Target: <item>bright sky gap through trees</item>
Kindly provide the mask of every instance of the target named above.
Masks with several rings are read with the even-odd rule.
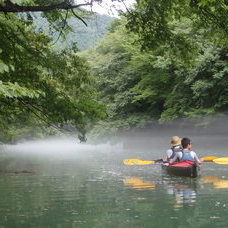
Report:
[[[104,0],[104,1],[98,4],[99,3],[93,3],[93,4],[92,8],[91,6],[83,7],[84,8],[91,11],[96,12],[100,14],[104,14],[116,17],[118,17],[118,11],[122,11],[124,12],[126,11],[126,7],[129,8],[135,3],[135,0],[120,1],[120,2],[108,0]],[[83,0],[76,0],[75,2],[78,4],[86,2]]]

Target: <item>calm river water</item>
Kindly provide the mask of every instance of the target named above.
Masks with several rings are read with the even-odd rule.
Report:
[[[121,162],[126,158],[138,158],[147,160],[161,158],[168,146],[170,135],[163,137],[150,135],[139,137],[135,135],[128,139],[123,139],[117,143],[109,143],[93,145],[78,143],[72,139],[55,139],[22,143],[16,145],[2,146],[0,164],[0,224],[0,228],[35,227],[45,228],[54,227],[63,228],[74,227],[111,227],[116,228],[137,227],[228,227],[228,165],[203,164],[201,170],[201,176],[195,179],[170,176],[162,172],[159,164],[144,166],[126,166]],[[226,135],[215,136],[209,135],[202,135],[198,137],[193,137],[193,145],[199,157],[211,155],[226,156],[228,144]]]

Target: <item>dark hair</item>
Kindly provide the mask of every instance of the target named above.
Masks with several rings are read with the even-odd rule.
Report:
[[[187,148],[188,145],[191,144],[191,140],[189,138],[185,137],[186,138],[182,138],[181,143],[183,148]]]

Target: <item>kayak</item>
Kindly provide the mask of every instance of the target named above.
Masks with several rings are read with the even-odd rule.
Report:
[[[184,161],[180,162],[178,162],[171,164],[164,163],[162,164],[162,168],[169,174],[175,175],[178,176],[184,176],[196,178],[199,174],[199,168],[196,164],[195,162],[187,160]]]

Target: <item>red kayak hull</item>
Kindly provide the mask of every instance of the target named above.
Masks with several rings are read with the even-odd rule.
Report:
[[[164,163],[163,165],[162,163],[162,167],[167,173],[178,176],[184,176],[196,178],[199,174],[199,167],[194,163],[196,162],[185,160],[187,161],[178,162],[168,165]]]

